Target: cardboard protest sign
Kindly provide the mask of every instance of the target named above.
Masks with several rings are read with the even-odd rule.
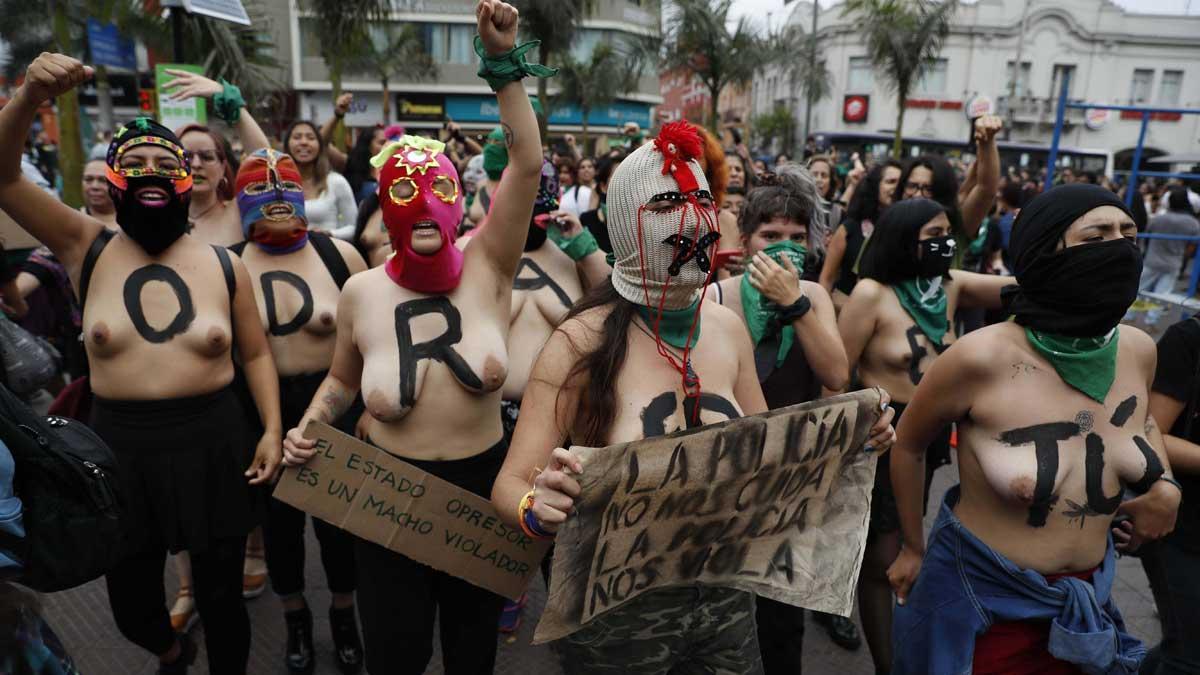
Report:
[[[550,543],[527,538],[520,529],[503,523],[489,500],[458,487],[320,422],[311,422],[305,431],[305,438],[317,439],[317,452],[306,465],[285,470],[274,492],[274,497],[353,534],[515,601],[525,590],[531,576],[536,573]]]
[[[866,390],[659,437],[597,449],[575,447],[584,468],[578,480],[583,491],[573,514],[557,534],[548,602],[533,641],[538,643],[565,637],[596,617],[646,592],[670,586],[701,584],[738,588],[796,606],[848,616],[863,555],[877,455],[861,452],[880,411],[880,392]]]

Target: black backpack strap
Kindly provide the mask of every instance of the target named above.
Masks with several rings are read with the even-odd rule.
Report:
[[[249,242],[245,240],[241,241],[226,248],[234,253],[239,256],[242,256]]]
[[[309,231],[309,240],[340,290],[344,285],[351,275],[345,260],[332,239],[323,232]]]
[[[235,274],[229,254],[228,250],[222,246],[212,245],[221,265],[227,288],[231,307],[233,303],[236,291],[237,283]]]
[[[107,228],[102,229],[85,254],[80,276],[79,301],[80,308],[84,307],[90,281],[95,265],[103,250],[116,234]]]

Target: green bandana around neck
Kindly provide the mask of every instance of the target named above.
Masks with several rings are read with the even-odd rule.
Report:
[[[779,333],[779,347],[776,359],[776,368],[781,367],[795,339],[795,331],[791,325],[780,326],[777,316],[781,307],[764,297],[751,283],[748,272],[741,275],[740,290],[743,313],[752,339],[756,347],[765,339]],[[782,264],[782,259],[785,255],[802,275],[807,252],[804,246],[790,240],[770,244],[763,251],[778,263]]]
[[[1103,404],[1115,379],[1119,329],[1115,328],[1107,335],[1089,338],[1076,338],[1039,332],[1026,326],[1025,332],[1029,343],[1052,364],[1063,381],[1092,399]]]
[[[924,334],[936,345],[940,347],[949,328],[947,316],[947,298],[941,276],[928,279],[917,278],[893,284],[892,287],[901,305]]]
[[[975,239],[970,242],[968,246],[969,253],[975,258],[982,256],[988,237],[990,222],[990,218],[985,218],[981,224],[978,234]]]
[[[663,309],[658,326],[658,333],[663,342],[679,349],[687,349],[696,347],[701,334],[701,324],[699,310],[700,299],[697,299],[691,306],[676,310]],[[658,309],[636,304],[635,309],[652,332],[655,330],[655,323]],[[693,320],[695,324],[695,330],[690,345],[687,339],[692,332]]]

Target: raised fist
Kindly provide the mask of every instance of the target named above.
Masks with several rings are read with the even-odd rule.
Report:
[[[92,68],[73,58],[62,54],[43,52],[28,67],[25,81],[22,87],[32,102],[38,104],[67,92],[91,78],[94,72]]]
[[[338,97],[335,103],[335,113],[342,116],[346,115],[353,102],[353,93],[344,93]]]
[[[499,0],[480,0],[476,10],[478,33],[482,40],[486,53],[490,56],[495,56],[509,51],[514,48],[517,36],[519,12],[515,7]]]
[[[977,119],[975,123],[975,139],[977,143],[989,143],[993,141],[996,135],[1003,128],[1003,123],[1000,117],[993,115],[986,115]]]

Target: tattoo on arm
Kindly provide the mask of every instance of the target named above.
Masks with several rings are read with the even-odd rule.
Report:
[[[351,397],[337,385],[333,385],[321,396],[320,405],[309,407],[316,413],[315,417],[324,422],[330,424],[337,419],[348,409],[351,402]]]
[[[505,144],[507,148],[511,148],[515,140],[515,134],[511,126],[501,121],[501,126],[504,137]]]

